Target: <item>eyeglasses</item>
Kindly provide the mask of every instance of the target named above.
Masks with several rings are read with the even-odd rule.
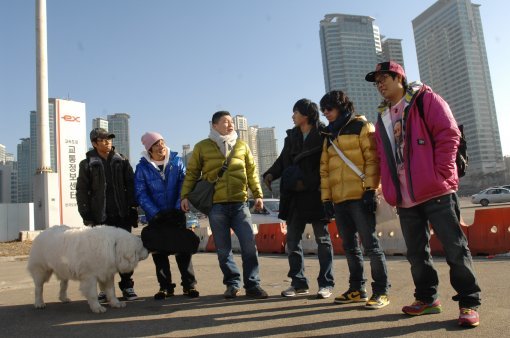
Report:
[[[381,84],[385,82],[386,80],[390,75],[386,74],[382,74],[378,79],[375,79],[374,83],[372,84],[376,87]]]

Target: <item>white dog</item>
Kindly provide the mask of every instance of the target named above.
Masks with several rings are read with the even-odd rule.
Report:
[[[114,276],[117,272],[126,273],[134,270],[139,261],[148,258],[148,251],[144,248],[140,238],[122,229],[111,226],[106,226],[73,228],[64,225],[52,227],[40,233],[33,242],[28,263],[28,269],[33,278],[35,286],[35,308],[45,308],[43,297],[43,286],[54,272],[60,282],[59,300],[63,302],[69,302],[67,295],[68,280],[80,280],[80,291],[86,298],[92,311],[96,313],[103,313],[107,309],[98,303],[97,282],[106,295],[110,306],[116,308],[125,307],[125,303],[120,301],[115,297]]]

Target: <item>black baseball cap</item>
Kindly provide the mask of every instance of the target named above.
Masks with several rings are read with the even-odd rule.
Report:
[[[102,128],[94,128],[90,133],[90,138],[91,142],[93,142],[97,139],[99,138],[102,139],[110,139],[115,138],[115,135],[112,133],[110,133],[106,130]]]

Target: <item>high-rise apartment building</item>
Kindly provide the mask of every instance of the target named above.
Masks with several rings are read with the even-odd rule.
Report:
[[[249,137],[248,145],[250,149],[254,159],[257,170],[257,175],[260,174],[259,166],[260,167],[258,155],[258,126],[249,126],[248,129],[248,139]]]
[[[259,168],[259,175],[261,175],[265,172],[271,167],[278,157],[277,142],[275,135],[275,127],[268,127],[266,128],[258,128],[257,137],[258,158]],[[267,188],[263,183],[261,184],[264,196],[269,197],[273,196],[275,197],[279,196],[279,180],[273,183],[272,186],[273,192],[270,192]]]
[[[468,140],[469,162],[469,168],[466,178],[475,181],[481,176],[486,174],[504,170],[504,164],[491,81],[480,14],[480,5],[472,4],[470,0],[439,0],[412,21],[421,80],[430,86],[447,101],[458,123],[464,125],[464,131]]]
[[[129,129],[129,121],[130,115],[125,113],[119,113],[111,115],[107,115],[108,127],[108,132],[115,134],[115,138],[113,140],[113,146],[115,146],[115,150],[130,159],[130,151],[129,142],[130,138]]]
[[[238,138],[249,144],[249,135],[247,118],[242,115],[235,115],[233,119],[235,131],[237,132],[238,136]]]
[[[0,164],[4,164],[6,160],[6,147],[4,145],[0,144]]]
[[[189,157],[190,157],[192,153],[190,144],[186,144],[182,146],[182,159],[185,165],[187,165]]]
[[[30,138],[22,138],[20,143],[17,146],[17,181],[18,179],[17,189],[18,203],[28,203],[33,201],[32,194],[32,187],[33,177],[35,173],[35,169],[31,172],[31,145],[32,143]]]
[[[399,64],[405,69],[402,46],[402,39],[383,38],[382,45],[382,57],[381,62],[392,60]]]
[[[362,16],[342,14],[327,14],[324,19],[320,21],[320,38],[326,91],[337,90],[343,90],[354,104],[357,113],[366,115],[370,121],[376,122],[376,109],[380,102],[380,96],[372,84],[364,80],[366,73],[372,71],[381,58],[382,48],[379,29],[374,23],[374,18],[367,16]]]
[[[92,121],[92,129],[98,128],[102,128],[108,131],[108,120],[100,117],[98,118],[94,118]]]

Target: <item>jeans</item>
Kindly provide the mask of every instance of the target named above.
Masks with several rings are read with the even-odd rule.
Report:
[[[349,280],[349,288],[353,290],[365,290],[366,279],[364,275],[363,256],[358,238],[361,237],[361,242],[366,253],[369,257],[373,282],[371,285],[374,294],[387,294],[390,287],[387,274],[387,269],[385,255],[379,244],[375,229],[376,223],[375,218],[375,214],[367,212],[361,200],[349,200],[334,205],[337,228],[342,239],[344,249],[350,273]]]
[[[160,288],[169,290],[174,289],[174,285],[172,285],[172,279],[170,267],[169,257],[170,253],[152,253],[153,260],[155,264],[157,278]],[[175,257],[181,276],[181,285],[186,289],[194,288],[196,281],[190,254],[176,254]]]
[[[223,282],[227,287],[232,286],[239,289],[241,285],[240,272],[233,258],[230,228],[234,231],[240,242],[243,272],[244,288],[249,289],[259,286],[260,283],[258,257],[255,240],[252,228],[251,217],[247,203],[240,203],[223,203],[214,204],[209,214],[209,221],[216,247],[219,264],[224,276]]]
[[[287,222],[287,241],[289,268],[288,276],[292,279],[291,285],[297,289],[308,289],[308,279],[304,276],[305,269],[303,251],[301,243],[302,237],[306,224],[304,220],[300,219],[298,215],[294,213]],[[332,244],[327,224],[322,221],[314,221],[312,224],[316,242],[318,246],[318,256],[320,268],[319,274],[317,278],[319,288],[324,287],[334,288],[334,280],[332,268],[333,262],[333,253]]]
[[[457,195],[453,193],[432,199],[410,208],[399,208],[400,222],[407,249],[407,258],[411,265],[411,272],[415,286],[414,298],[427,303],[433,302],[438,296],[438,275],[434,268],[429,245],[430,238],[429,221],[435,233],[442,244],[446,255],[446,261],[450,268],[450,283],[457,293],[452,299],[459,300],[459,307],[477,308],[480,304],[480,288],[477,282],[472,265],[472,259],[465,235],[460,227],[460,211],[458,205]]]

